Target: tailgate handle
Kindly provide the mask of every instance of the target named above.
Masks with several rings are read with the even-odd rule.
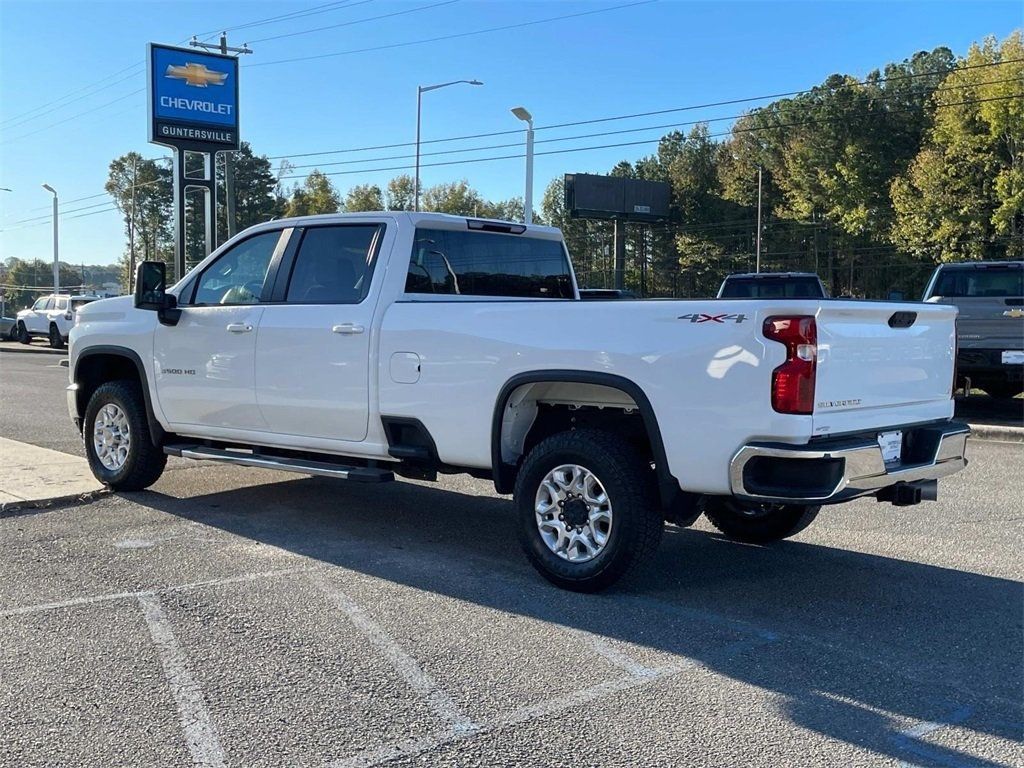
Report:
[[[894,328],[907,328],[913,325],[917,317],[917,312],[897,311],[888,320],[889,327]]]

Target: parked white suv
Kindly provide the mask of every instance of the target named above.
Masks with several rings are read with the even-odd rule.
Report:
[[[18,339],[24,344],[29,344],[33,337],[45,337],[52,348],[61,349],[67,342],[70,331],[74,324],[75,314],[80,307],[99,298],[93,295],[78,295],[54,294],[38,298],[31,308],[25,309],[17,313],[17,325]]]
[[[95,476],[115,490],[139,490],[157,481],[169,455],[369,482],[461,472],[493,479],[497,492],[514,494],[519,537],[533,566],[559,586],[582,591],[605,587],[653,553],[665,521],[688,526],[702,513],[730,539],[764,543],[794,535],[809,524],[822,506],[864,496],[903,505],[935,498],[936,479],[965,467],[966,426],[952,422],[955,306],[809,299],[708,299],[684,301],[581,301],[561,233],[552,228],[420,213],[389,212],[285,219],[255,226],[233,238],[168,290],[161,262],[140,265],[134,296],[100,300],[81,309],[71,336],[68,402]]]

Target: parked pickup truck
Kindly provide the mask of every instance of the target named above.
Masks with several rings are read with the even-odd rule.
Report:
[[[164,265],[147,261],[138,270],[135,295],[93,302],[80,310],[71,334],[68,399],[71,416],[83,432],[87,458],[97,478],[115,490],[138,490],[156,482],[169,455],[369,482],[457,473],[492,479],[498,493],[513,494],[519,538],[531,563],[554,584],[584,592],[605,587],[651,555],[666,521],[689,526],[702,512],[729,539],[764,543],[794,535],[809,524],[822,506],[868,495],[903,506],[936,497],[936,478],[964,468],[967,427],[951,421],[955,308],[942,305],[826,300],[581,301],[563,238],[557,229],[434,214],[393,212],[294,218],[257,225],[233,238],[172,287],[165,287]]]
[[[974,387],[981,388],[994,397],[1013,397],[1024,392],[1024,262],[1020,261],[945,263],[936,268],[926,288],[923,300],[930,303],[950,304],[958,307],[957,331],[959,343],[957,365],[958,377],[968,389]]]

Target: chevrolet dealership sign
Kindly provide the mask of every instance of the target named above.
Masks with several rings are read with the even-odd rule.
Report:
[[[149,86],[150,142],[188,150],[208,152],[239,148],[238,91],[238,61],[236,57],[156,44],[149,44]]]

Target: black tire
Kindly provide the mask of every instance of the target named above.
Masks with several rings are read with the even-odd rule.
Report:
[[[977,385],[993,398],[1013,398],[1024,392],[1024,382],[1005,381],[999,381],[979,382]]]
[[[48,336],[49,346],[54,349],[60,349],[64,348],[64,341],[56,324],[51,323]]]
[[[17,341],[20,336],[20,329],[18,323],[13,323],[9,330],[7,335],[7,339],[11,341]]]
[[[788,538],[802,531],[812,523],[820,510],[820,506],[769,504],[760,505],[738,501],[730,497],[708,497],[704,503],[704,513],[714,527],[731,540],[748,543],[764,544]]]
[[[656,502],[655,479],[652,469],[629,445],[613,434],[597,430],[578,430],[556,434],[542,441],[528,453],[518,473],[514,493],[521,544],[531,564],[548,580],[559,587],[578,592],[595,592],[606,588],[647,560],[657,549],[664,527],[662,513]],[[607,542],[595,557],[584,562],[571,562],[552,551],[541,536],[534,507],[536,496],[543,480],[550,471],[563,464],[576,464],[586,468],[598,478],[611,504],[613,518]]]
[[[22,344],[27,345],[31,343],[31,336],[27,330],[27,328],[23,322],[19,321],[18,326],[18,341]]]
[[[86,455],[92,472],[99,481],[116,491],[133,491],[145,489],[154,483],[161,475],[168,459],[161,448],[153,444],[148,424],[142,392],[137,382],[126,380],[118,380],[101,384],[91,396],[86,409],[83,428]],[[127,459],[119,469],[113,470],[106,468],[97,455],[93,439],[96,418],[101,409],[108,404],[114,404],[123,411],[127,419],[130,437]]]

